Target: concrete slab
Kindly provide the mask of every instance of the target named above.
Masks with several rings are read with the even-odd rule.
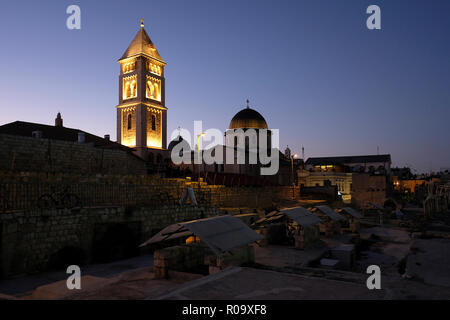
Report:
[[[380,266],[383,274],[398,276],[399,274],[399,264],[408,254],[410,249],[411,239],[408,232],[404,230],[381,227],[374,227],[361,229],[361,239],[376,241],[370,248],[370,250],[361,251],[361,259],[357,263],[357,270],[361,272],[365,272],[367,266],[374,264]]]
[[[80,280],[81,282],[81,290],[69,290],[66,284],[66,280],[64,280],[49,284],[41,286],[34,290],[31,295],[23,297],[28,300],[47,300],[64,299],[76,293],[82,294],[86,292],[90,291],[94,289],[98,289],[108,284],[116,282],[116,280],[104,278],[95,277],[87,275],[88,276],[82,276]]]
[[[339,261],[338,267],[343,268],[343,269],[352,270],[354,267],[355,262],[356,258],[355,253],[355,245],[351,244],[343,244],[336,247],[335,247],[330,250],[331,256],[331,258],[336,259]]]
[[[170,280],[160,280],[154,279],[154,274],[150,268],[141,268],[121,273],[109,278],[103,278],[88,276],[81,277],[81,290],[68,290],[65,281],[60,281],[47,285],[39,287],[29,295],[20,298],[24,300],[103,300],[107,299],[120,300],[137,300],[160,295],[170,289],[178,287],[180,284],[203,277],[201,275],[178,272],[169,272]]]
[[[337,281],[325,279],[308,277],[290,273],[285,273],[259,269],[247,268],[238,268],[234,267],[223,271],[214,275],[205,277],[185,284],[175,290],[160,296],[158,299],[181,300],[188,299],[237,300],[241,299],[272,300],[282,300],[335,299],[339,300],[346,299],[381,299],[385,294],[385,290],[368,290],[365,284]]]
[[[333,248],[339,246],[343,244],[352,244],[354,240],[358,235],[356,234],[341,234],[339,235],[334,235],[331,237],[321,237],[321,240],[326,243],[326,244],[329,248]]]
[[[271,245],[263,247],[255,246],[255,262],[259,264],[276,267],[309,266],[314,261],[318,260],[326,253],[328,249],[326,246],[318,244],[316,247],[306,250],[299,250],[294,248],[294,247]]]
[[[339,260],[332,259],[328,259],[324,258],[320,260],[320,266],[324,268],[328,268],[332,269],[336,268],[339,263]]]
[[[411,246],[411,254],[407,257],[406,274],[409,276],[423,281],[424,283],[433,285],[450,287],[450,239],[416,239]]]
[[[17,296],[34,290],[40,286],[53,283],[62,280],[66,280],[68,276],[65,270],[53,271],[32,275],[26,275],[18,278],[6,279],[0,280],[0,293]],[[105,278],[112,277],[127,271],[144,267],[150,268],[153,264],[153,254],[146,254],[140,256],[103,264],[96,264],[84,266],[81,266],[81,275],[90,275],[96,277]]]
[[[379,238],[384,241],[403,243],[410,243],[410,237],[408,232],[404,230],[400,229],[389,228],[377,227],[372,227],[370,228],[362,228],[360,231],[360,235],[361,239],[365,239],[373,235]]]
[[[0,294],[0,300],[16,300],[16,297],[8,295]]]

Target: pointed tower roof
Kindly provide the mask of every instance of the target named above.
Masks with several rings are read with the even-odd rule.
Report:
[[[148,56],[157,60],[165,64],[164,60],[162,59],[157,50],[144,28],[143,20],[141,20],[141,25],[140,29],[132,41],[123,55],[119,60],[119,61],[133,56],[142,54]]]

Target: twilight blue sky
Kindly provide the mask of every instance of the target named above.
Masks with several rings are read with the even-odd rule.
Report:
[[[450,0],[385,1],[347,0],[289,0],[269,1],[253,0],[75,1],[56,0],[52,1],[3,1],[0,10],[0,89],[1,124],[17,120],[52,124],[58,110],[62,113],[65,126],[79,128],[101,136],[108,133],[115,139],[119,66],[117,62],[138,30],[140,18],[144,18],[147,32],[168,64],[166,68],[166,95],[169,134],[179,126],[193,131],[193,120],[202,120],[204,129],[213,128],[226,129],[233,115],[245,106],[245,99],[266,118],[270,128],[280,129],[280,145],[283,150],[287,143],[298,154],[304,144],[306,157],[340,155],[376,154],[378,144],[381,153],[391,153],[394,165],[410,165],[419,171],[428,171],[450,166]],[[382,30],[367,30],[365,9],[372,3],[381,6]],[[65,9],[72,3],[81,6],[81,30],[67,30]]]

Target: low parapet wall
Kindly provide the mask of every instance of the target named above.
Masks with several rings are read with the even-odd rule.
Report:
[[[42,208],[42,195],[51,196],[58,202],[63,195],[57,193],[72,194],[79,198],[82,207],[103,206],[133,206],[158,207],[174,205],[178,203],[186,187],[193,187],[198,204],[221,207],[236,207],[267,208],[283,200],[300,199],[300,187],[296,186],[245,187],[245,186],[228,187],[221,185],[209,185],[203,182],[191,182],[187,179],[174,179],[160,178],[156,176],[122,175],[103,175],[93,176],[33,173],[10,173],[0,172],[0,212],[15,210],[25,210]],[[55,208],[59,204],[55,203]]]
[[[42,271],[52,267],[63,268],[65,263],[75,264],[93,262],[105,262],[116,259],[126,258],[128,254],[139,254],[138,246],[162,228],[177,222],[209,217],[220,214],[217,208],[211,207],[175,206],[157,209],[147,208],[108,207],[104,208],[86,208],[74,210],[63,209],[59,210],[32,210],[24,212],[6,213],[0,214],[0,275],[6,277],[18,274]]]

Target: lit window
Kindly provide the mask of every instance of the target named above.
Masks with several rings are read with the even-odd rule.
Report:
[[[130,77],[124,78],[123,83],[123,99],[127,99],[134,98],[137,96],[137,78],[136,76],[132,76]]]

